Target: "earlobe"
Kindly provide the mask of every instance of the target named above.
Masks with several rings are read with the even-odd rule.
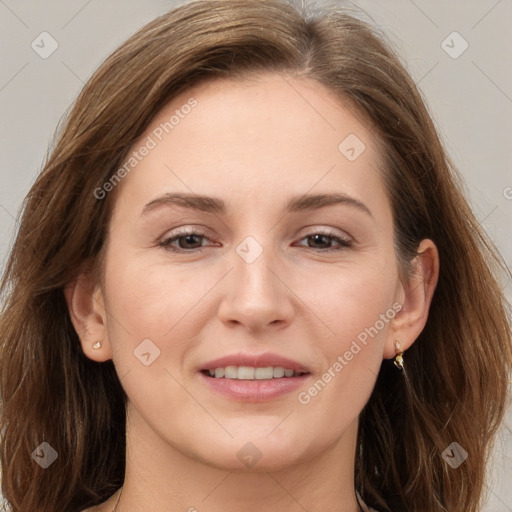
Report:
[[[396,353],[395,341],[398,340],[403,351],[407,350],[414,342],[425,327],[439,275],[439,256],[437,248],[432,240],[424,239],[419,245],[417,255],[411,263],[412,267],[407,283],[402,284],[403,293],[402,308],[393,320],[392,326],[386,345],[384,353],[384,358],[394,358]]]
[[[108,340],[105,309],[101,290],[92,281],[89,273],[84,272],[76,279],[65,287],[64,292],[71,320],[81,342],[83,352],[89,358],[98,362],[102,362],[112,358],[112,354],[110,344]]]

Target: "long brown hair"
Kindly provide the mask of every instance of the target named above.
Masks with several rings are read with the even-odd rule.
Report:
[[[512,364],[512,346],[508,306],[499,287],[497,271],[503,270],[498,253],[487,239],[464,198],[460,178],[440,141],[420,93],[383,34],[344,8],[310,11],[283,0],[209,0],[189,3],[162,15],[138,31],[107,59],[86,84],[61,127],[50,156],[24,202],[17,235],[1,284],[3,304],[0,322],[1,445],[2,491],[13,512],[79,511],[108,499],[123,483],[125,463],[125,407],[127,399],[112,362],[96,363],[85,357],[70,319],[62,290],[88,265],[98,266],[112,206],[112,193],[101,201],[93,194],[120,168],[132,143],[140,136],[158,111],[174,96],[199,81],[216,77],[240,77],[264,71],[317,80],[348,102],[363,116],[382,147],[386,185],[394,217],[396,251],[404,276],[422,238],[431,238],[439,248],[440,275],[426,327],[406,354],[406,375],[384,360],[372,396],[361,413],[354,483],[366,503],[382,511],[470,512],[478,510],[483,495],[486,463],[506,405],[508,380]],[[58,459],[49,469],[42,469],[32,458],[33,451],[45,440],[57,451]],[[470,454],[455,471],[441,455],[455,441]]]

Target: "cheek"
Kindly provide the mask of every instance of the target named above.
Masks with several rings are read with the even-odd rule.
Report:
[[[172,331],[177,330],[186,324],[190,324],[190,319],[201,312],[201,301],[212,287],[216,280],[211,272],[195,272],[183,267],[167,265],[148,265],[142,257],[127,258],[117,260],[110,265],[107,284],[109,299],[108,306],[113,316],[119,315],[119,321],[125,324],[126,331],[140,336],[161,339]]]
[[[360,412],[370,395],[382,362],[384,347],[391,323],[397,312],[394,308],[397,276],[394,260],[390,258],[373,259],[372,263],[332,275],[316,281],[320,285],[324,283],[324,293],[308,293],[305,287],[300,295],[308,305],[321,319],[324,326],[322,332],[316,326],[317,336],[312,328],[308,336],[311,340],[316,340],[315,351],[322,364],[318,369],[313,385],[304,390],[297,400],[303,405],[310,405],[318,410],[331,410],[334,418],[338,417],[338,421],[345,421],[348,414]],[[342,410],[336,406],[340,403],[344,404]],[[324,333],[320,338],[318,332]]]
[[[331,270],[323,274],[317,275],[314,281],[316,287],[306,286],[302,288],[300,295],[306,305],[310,307],[325,324],[326,340],[330,341],[329,345],[339,351],[349,345],[352,340],[357,339],[364,342],[365,338],[378,339],[385,337],[390,321],[394,316],[393,306],[398,278],[395,263],[392,258],[377,258],[367,259],[364,264],[360,264],[345,268]]]
[[[181,410],[186,408],[190,400],[179,383],[183,381],[182,365],[188,353],[196,342],[202,321],[199,317],[205,315],[200,299],[205,296],[216,280],[211,274],[205,276],[169,265],[150,265],[144,258],[132,254],[112,251],[113,256],[106,262],[106,285],[108,328],[116,370],[128,395],[138,411],[146,415],[146,419],[158,423],[158,419],[168,416],[170,406]]]
[[[208,299],[225,271],[214,272],[210,269],[192,269],[190,265],[182,265],[148,262],[146,257],[111,251],[116,256],[106,263],[106,289],[108,317],[108,331],[117,371],[120,376],[130,373],[130,380],[136,380],[147,391],[157,388],[166,389],[174,383],[167,372],[171,372],[180,382],[184,376],[185,362],[201,340],[201,331],[215,313]],[[169,390],[172,396],[178,396],[179,388]],[[143,390],[136,387],[132,399]]]

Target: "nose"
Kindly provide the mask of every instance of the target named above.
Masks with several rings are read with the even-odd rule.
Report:
[[[265,249],[254,261],[246,260],[235,252],[233,260],[234,267],[225,283],[225,293],[218,310],[219,319],[229,327],[242,326],[251,331],[259,331],[266,328],[273,328],[280,329],[289,325],[294,314],[293,300],[294,294],[286,283],[286,278],[284,268],[279,262],[271,250]]]

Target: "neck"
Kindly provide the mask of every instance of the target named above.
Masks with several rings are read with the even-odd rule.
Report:
[[[354,461],[357,436],[357,418],[345,431],[343,435],[335,444],[313,458],[296,462],[287,467],[274,469],[268,465],[243,471],[210,466],[183,452],[161,439],[130,405],[127,417],[127,434],[126,471],[122,494],[116,512],[125,512],[133,510],[150,510],[154,512],[200,512],[204,510],[211,512],[260,512],[263,504],[267,512],[297,511],[320,512],[359,512],[354,488]],[[108,503],[108,512],[112,510],[120,493],[116,493]]]

